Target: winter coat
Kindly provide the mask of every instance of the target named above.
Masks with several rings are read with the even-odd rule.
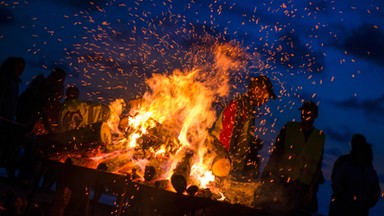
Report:
[[[377,173],[371,164],[364,164],[362,161],[355,159],[350,155],[345,155],[338,158],[335,163],[333,168],[331,177],[333,194],[329,209],[329,216],[357,215],[361,216],[369,214],[369,209],[373,207],[378,201],[380,197],[380,188]]]

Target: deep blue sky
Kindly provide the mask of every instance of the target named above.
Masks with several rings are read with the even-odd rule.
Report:
[[[170,72],[176,68],[188,68],[189,61],[185,59],[186,50],[199,40],[201,35],[208,34],[222,41],[236,41],[251,54],[259,53],[263,67],[261,71],[272,78],[279,99],[268,103],[271,113],[264,117],[268,131],[261,135],[266,143],[265,151],[269,148],[279,129],[286,121],[299,118],[298,109],[301,99],[312,99],[319,103],[320,115],[315,124],[318,128],[323,129],[327,137],[323,167],[325,178],[329,180],[333,163],[337,157],[348,152],[350,139],[353,133],[363,133],[374,147],[374,164],[380,178],[382,191],[384,188],[384,149],[382,135],[384,131],[384,72],[384,24],[383,1],[328,1],[324,0],[306,1],[251,1],[175,1],[96,1],[91,5],[87,1],[65,0],[31,0],[27,1],[0,1],[0,61],[9,56],[23,56],[27,61],[27,67],[23,77],[22,90],[37,73],[48,73],[54,66],[61,66],[70,73],[66,83],[81,85],[84,98],[106,102],[118,97],[130,100],[142,94],[146,88],[142,81],[154,72]],[[321,188],[320,212],[326,215],[330,192],[330,186],[328,181]],[[372,215],[380,215],[384,210],[384,202],[382,198],[372,211]],[[241,87],[232,90],[231,95],[241,90],[242,83],[233,78],[233,84]]]

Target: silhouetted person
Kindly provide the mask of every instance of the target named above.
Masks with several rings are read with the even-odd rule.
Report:
[[[321,180],[321,167],[325,140],[325,136],[322,131],[314,127],[315,120],[318,116],[318,106],[312,101],[305,101],[299,109],[301,112],[301,122],[287,122],[280,131],[276,140],[273,151],[267,164],[263,171],[261,178],[262,185],[255,190],[255,206],[264,210],[271,215],[311,215],[313,212],[301,212],[302,209],[308,210],[307,205],[311,203],[316,196],[319,181]]]
[[[372,148],[371,145],[367,143],[365,137],[360,134],[354,134],[351,143],[351,153],[339,157],[334,164],[331,177],[333,194],[329,208],[329,216],[365,216],[369,215],[369,209],[373,207],[378,201],[380,197],[380,188],[377,174],[372,164],[373,158]]]
[[[24,146],[24,156],[18,165],[19,171],[19,177],[23,179],[23,181],[30,181],[34,174],[36,152],[36,143],[33,136],[53,132],[58,126],[58,117],[61,106],[61,100],[64,94],[64,83],[66,75],[65,71],[59,68],[54,68],[46,78],[41,74],[34,78],[25,91],[21,93],[18,99],[19,106],[18,107],[16,116],[16,120],[26,126],[26,135],[30,138],[28,143]]]
[[[5,60],[1,66],[0,71],[0,116],[5,119],[10,121],[14,120],[16,114],[17,104],[17,100],[19,93],[19,84],[21,81],[20,77],[24,71],[25,65],[25,61],[23,58],[15,57],[10,57]]]
[[[19,93],[19,83],[21,82],[20,77],[23,72],[25,68],[25,61],[23,58],[15,57],[8,57],[2,64],[0,68],[0,166],[7,166],[9,158],[9,155],[11,155],[19,141],[18,138],[20,138],[19,133],[22,133],[23,127],[14,122],[15,118],[16,110],[18,105],[17,100]]]
[[[243,94],[239,97],[232,100],[224,109],[217,120],[212,130],[211,134],[216,137],[228,152],[232,163],[232,167],[231,174],[235,179],[245,181],[249,179],[256,179],[259,173],[259,161],[258,152],[262,147],[262,141],[255,136],[256,127],[255,126],[255,117],[257,114],[257,108],[265,104],[270,99],[274,99],[276,98],[271,81],[265,76],[258,76],[256,77],[252,77],[248,86],[247,92]]]
[[[61,105],[60,101],[64,95],[64,83],[66,76],[66,72],[59,68],[55,68],[46,79],[42,74],[33,79],[30,85],[19,97],[19,105],[17,112],[17,121],[23,124],[27,125],[29,131],[32,133],[33,129],[35,133],[45,133],[54,131],[58,126],[58,118]],[[39,122],[39,125],[35,124]]]

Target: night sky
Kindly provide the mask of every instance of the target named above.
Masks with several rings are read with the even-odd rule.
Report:
[[[248,1],[127,1],[37,0],[24,1],[0,1],[0,61],[10,56],[20,56],[26,58],[27,66],[22,78],[21,90],[25,89],[29,81],[40,73],[48,74],[53,67],[61,67],[69,73],[65,84],[75,84],[80,87],[84,99],[106,103],[117,98],[131,100],[141,96],[147,90],[144,82],[153,72],[168,74],[178,68],[189,70],[195,63],[190,58],[191,50],[196,43],[202,47],[213,42],[232,42],[243,48],[250,57],[247,70],[231,75],[232,88],[228,97],[219,99],[222,105],[235,94],[243,91],[247,75],[263,73],[272,78],[278,98],[266,104],[267,114],[259,118],[265,128],[259,134],[266,143],[263,152],[264,158],[268,161],[268,151],[284,122],[300,118],[298,109],[302,100],[311,99],[319,103],[319,116],[314,125],[325,132],[326,138],[323,167],[326,183],[320,187],[320,213],[326,215],[331,192],[329,179],[333,164],[338,156],[348,153],[350,149],[349,141],[354,133],[363,133],[374,149],[374,164],[380,179],[382,191],[384,191],[384,147],[383,143],[384,125],[384,30],[384,2],[355,0],[343,1],[318,0],[310,1]],[[371,215],[382,215],[384,211],[384,198],[371,211]]]

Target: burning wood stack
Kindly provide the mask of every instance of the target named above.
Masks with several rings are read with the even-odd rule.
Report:
[[[120,98],[109,106],[108,118],[58,133],[40,137],[39,141],[57,150],[54,159],[64,161],[66,157],[71,157],[74,164],[96,169],[102,163],[108,172],[130,175],[133,181],[156,187],[174,191],[180,194],[187,194],[225,199],[222,188],[232,190],[226,186],[231,168],[231,162],[225,149],[208,131],[216,119],[216,112],[212,106],[216,97],[226,96],[229,90],[228,83],[228,76],[226,71],[237,63],[231,62],[227,66],[228,56],[219,52],[232,52],[229,46],[215,48],[219,53],[213,58],[224,58],[216,61],[218,65],[212,73],[201,74],[205,71],[197,70],[183,72],[178,70],[169,75],[153,74],[152,78],[146,80],[146,84],[150,87],[150,91],[146,92],[141,99],[133,101],[130,105],[128,111],[124,114],[125,104]],[[253,191],[256,185],[251,185],[249,191]]]

